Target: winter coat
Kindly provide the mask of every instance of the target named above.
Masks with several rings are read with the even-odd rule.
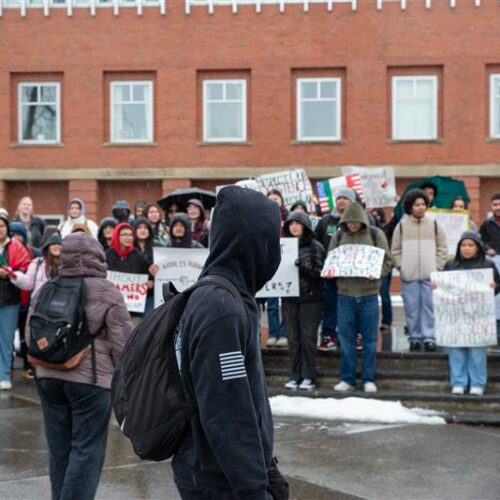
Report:
[[[210,252],[201,276],[217,275],[228,279],[240,291],[243,305],[226,290],[216,285],[208,285],[195,290],[189,300],[181,322],[180,336],[187,335],[189,366],[198,411],[191,419],[190,428],[172,463],[175,479],[181,484],[232,490],[235,498],[258,500],[267,500],[268,469],[273,455],[273,426],[259,344],[258,309],[254,294],[273,276],[281,260],[279,239],[280,217],[278,205],[256,191],[229,185],[219,191],[212,224]],[[224,361],[230,359],[232,368],[226,368]]]
[[[8,263],[9,267],[14,271],[26,271],[30,263],[30,259],[27,251],[24,245],[15,239],[10,239],[0,252]],[[0,306],[15,305],[20,304],[21,300],[21,294],[19,289],[13,284],[9,278],[0,278]]]
[[[113,229],[117,226],[118,222],[115,218],[111,217],[106,217],[101,220],[99,226],[97,239],[105,251],[108,247],[108,246],[105,238],[103,232],[106,227],[112,227]]]
[[[27,269],[26,273],[16,272],[11,278],[11,282],[17,287],[22,290],[31,291],[34,297],[39,290],[48,280],[46,268],[46,261],[42,256],[32,261]]]
[[[331,238],[336,232],[341,218],[339,214],[335,213],[331,213],[322,217],[318,223],[315,230],[314,234],[316,239],[322,244],[325,249],[328,249],[330,242]]]
[[[208,231],[206,228],[206,222],[205,209],[202,202],[197,199],[188,200],[187,205],[193,205],[197,206],[200,210],[200,217],[195,222],[191,222],[192,239],[200,243],[204,247],[208,247]]]
[[[149,266],[146,257],[138,250],[134,248],[130,254],[123,259],[118,256],[118,254],[114,248],[110,247],[105,251],[106,260],[109,271],[113,271],[134,274],[148,274],[148,270]]]
[[[368,217],[362,206],[358,203],[354,203],[347,207],[341,219],[340,224],[341,232],[337,231],[331,239],[328,252],[332,251],[340,245],[363,245],[374,246],[382,249],[385,253],[381,272],[381,276],[385,276],[391,268],[392,262],[392,258],[388,246],[387,240],[382,230],[370,225]],[[338,289],[338,295],[343,295],[353,297],[361,297],[374,295],[378,295],[380,287],[380,279],[374,280],[358,277],[338,277],[336,281]],[[348,230],[347,222],[358,222],[362,224],[362,228],[355,233]],[[375,238],[375,242],[372,237],[372,232]]]
[[[62,239],[63,238],[70,234],[76,224],[80,224],[86,227],[90,232],[93,237],[97,239],[99,229],[96,223],[85,216],[85,205],[83,201],[79,198],[75,198],[70,200],[67,206],[67,211],[68,217],[64,222],[60,224],[58,228],[61,234]],[[72,218],[70,215],[70,206],[74,203],[80,204],[81,209],[80,216],[76,218]]]
[[[188,215],[184,213],[176,213],[170,218],[169,225],[170,233],[167,240],[167,247],[182,248],[205,248],[202,244],[192,238],[191,223],[190,219]],[[172,236],[172,231],[173,225],[177,222],[181,222],[184,226],[185,230],[184,237],[180,241]]]
[[[90,333],[96,335],[94,344],[96,354],[97,386],[107,389],[110,388],[114,368],[133,329],[130,317],[121,294],[106,277],[106,263],[104,253],[99,243],[94,239],[83,233],[76,233],[67,236],[63,241],[60,262],[60,276],[83,276],[86,288],[86,300],[85,309]],[[52,378],[86,384],[93,384],[91,355],[88,355],[76,368],[66,371],[37,367],[37,378]],[[36,304],[36,296],[31,307],[33,311]],[[27,328],[27,342],[29,345],[29,328]]]
[[[494,215],[493,217],[486,219],[483,223],[480,229],[481,238],[485,245],[486,249],[493,249],[500,256],[500,223],[496,221]]]
[[[300,222],[304,228],[304,234],[299,240],[299,253],[297,263],[299,270],[299,275],[300,297],[287,298],[282,300],[294,302],[322,302],[322,280],[320,276],[325,258],[326,252],[322,244],[314,239],[312,227],[310,219],[306,213],[291,211],[288,216],[284,228],[286,237],[292,237],[289,230],[290,222],[295,221]]]
[[[24,242],[28,245],[36,248],[40,248],[42,243],[42,239],[44,231],[46,224],[40,217],[32,216],[29,223],[24,223],[18,216],[14,220],[22,223],[26,229],[27,233],[27,240]]]
[[[402,281],[420,281],[430,279],[431,272],[443,270],[448,258],[448,250],[445,232],[439,223],[428,217],[417,219],[410,215],[399,222],[394,231],[392,242],[392,253],[395,265],[400,270]]]

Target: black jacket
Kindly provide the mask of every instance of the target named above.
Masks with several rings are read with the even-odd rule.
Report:
[[[132,252],[123,260],[119,257],[116,251],[111,246],[105,252],[108,271],[112,271],[135,274],[148,274],[148,263],[146,257],[141,252],[134,248]]]
[[[282,299],[297,302],[322,302],[322,280],[320,276],[326,254],[325,249],[321,243],[314,239],[311,222],[306,213],[293,211],[288,216],[285,225],[285,236],[291,237],[289,226],[292,221],[299,221],[304,227],[304,233],[299,242],[299,256],[296,264],[299,268],[300,297]]]
[[[317,240],[322,244],[325,249],[328,249],[331,237],[336,233],[341,217],[337,214],[329,214],[322,217],[318,223],[316,227],[314,235]]]
[[[232,490],[238,499],[267,500],[267,471],[271,464],[273,449],[273,426],[259,344],[258,309],[254,295],[274,274],[280,263],[280,215],[278,205],[258,192],[230,185],[218,193],[211,233],[211,249],[201,276],[218,275],[231,281],[241,293],[244,307],[226,290],[212,284],[195,290],[190,298],[181,322],[182,326],[181,335],[187,335],[190,369],[198,411],[191,421],[190,431],[172,462],[175,480],[183,485]],[[228,358],[233,366],[226,367]]]
[[[205,246],[192,238],[191,222],[188,215],[184,213],[180,212],[175,214],[170,218],[169,223],[169,227],[170,233],[167,242],[167,247],[182,248],[205,248]],[[180,222],[184,225],[185,231],[183,238],[179,240],[173,237],[172,232],[173,227],[176,222]]]
[[[500,255],[500,225],[495,221],[494,217],[485,220],[482,225],[480,229],[481,238],[485,245],[487,249],[491,248],[495,250],[496,253]]]
[[[28,238],[27,244],[36,248],[41,248],[43,234],[46,224],[44,220],[36,216],[32,216],[31,219],[30,229],[31,233],[31,240]],[[19,222],[24,225],[18,216],[13,220]]]

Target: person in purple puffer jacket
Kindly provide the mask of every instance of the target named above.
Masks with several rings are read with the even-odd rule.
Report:
[[[85,308],[90,333],[95,335],[95,345],[97,381],[93,383],[91,356],[87,356],[76,368],[65,371],[36,367],[38,388],[43,410],[45,430],[49,449],[49,466],[52,498],[76,498],[90,500],[95,497],[104,461],[108,428],[111,411],[111,400],[110,389],[114,368],[132,331],[132,323],[121,294],[106,277],[107,268],[104,252],[99,242],[87,234],[79,232],[68,235],[62,242],[59,274],[63,276],[84,276],[87,297]],[[29,328],[27,328],[27,341],[29,346]],[[35,296],[31,307],[35,308]]]

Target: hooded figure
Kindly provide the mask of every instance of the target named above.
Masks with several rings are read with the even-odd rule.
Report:
[[[112,235],[115,227],[117,226],[118,222],[115,218],[111,217],[105,217],[100,221],[98,233],[98,238],[97,238],[99,242],[105,251],[110,246]]]
[[[245,498],[268,500],[268,469],[272,467],[273,445],[273,426],[259,344],[259,319],[255,294],[275,274],[281,259],[279,235],[280,229],[280,213],[278,205],[256,191],[229,185],[219,191],[212,221],[210,252],[201,276],[217,275],[226,278],[239,290],[244,304],[233,297],[229,291],[214,284],[199,288],[191,295],[180,323],[179,335],[188,337],[182,343],[188,347],[189,370],[198,411],[191,419],[190,429],[172,462],[174,477],[182,498],[204,497],[211,498]],[[230,360],[230,368],[225,367]]]
[[[119,222],[129,222],[131,211],[130,205],[127,201],[123,200],[117,200],[112,208],[112,217],[116,219]]]
[[[170,218],[169,225],[170,233],[167,242],[167,247],[184,248],[204,248],[202,244],[192,238],[191,223],[188,215],[184,213],[176,213]],[[176,224],[182,224],[184,227],[184,234],[180,237],[176,235],[177,231],[173,229]]]
[[[79,198],[74,198],[67,204],[67,211],[68,217],[64,222],[60,224],[59,229],[62,238],[73,232],[75,225],[78,225],[81,229],[86,228],[86,232],[97,239],[98,233],[98,227],[96,223],[85,216],[85,203]]]
[[[189,199],[186,205],[187,211],[191,221],[191,225],[192,239],[199,242],[204,247],[208,247],[208,232],[206,228],[206,222],[205,209],[203,204],[200,200],[196,199]],[[190,209],[190,205],[199,209],[199,215],[197,219],[191,218]]]

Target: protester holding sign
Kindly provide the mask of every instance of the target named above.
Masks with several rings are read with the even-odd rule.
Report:
[[[315,386],[317,374],[316,369],[316,351],[317,331],[321,317],[322,299],[322,285],[320,275],[325,255],[325,248],[314,238],[310,220],[307,214],[299,211],[289,213],[285,226],[285,233],[287,237],[299,238],[299,256],[296,263],[299,269],[300,297],[283,298],[282,305],[283,318],[288,337],[288,343],[290,351],[291,369],[290,381],[285,384],[285,388],[290,389],[312,390]]]
[[[375,278],[375,269],[372,276],[368,278],[355,277],[337,278],[338,294],[338,320],[339,338],[341,345],[341,366],[340,375],[341,381],[335,385],[334,390],[340,392],[348,392],[354,389],[356,382],[356,334],[360,331],[363,341],[362,378],[364,391],[371,393],[378,392],[375,383],[376,359],[376,348],[378,336],[378,296],[380,285],[380,279]],[[345,245],[362,245],[379,248],[385,252],[382,267],[378,269],[378,275],[385,275],[389,271],[392,261],[387,242],[383,231],[378,228],[370,227],[368,216],[360,204],[355,203],[348,206],[342,217],[339,229],[332,238],[328,249],[329,253],[339,247]],[[330,272],[329,278],[336,278]]]
[[[468,204],[465,198],[461,196],[456,196],[452,201],[450,206],[451,210],[458,211],[468,211]],[[470,218],[470,213],[469,216],[469,226],[471,227],[467,228],[471,230],[474,232],[478,232],[478,228],[476,223]]]
[[[479,345],[475,347],[448,347],[448,351],[450,371],[450,380],[452,387],[452,393],[456,395],[462,395],[470,384],[469,394],[479,396],[483,395],[487,380],[487,357],[486,346]],[[445,271],[451,271],[481,269],[493,269],[494,282],[490,284],[497,295],[500,291],[500,277],[494,263],[486,259],[486,254],[484,246],[478,235],[472,232],[465,232],[459,242],[455,259],[446,264]],[[436,290],[438,286],[434,282],[431,287]],[[480,318],[472,318],[475,324]],[[461,296],[466,295],[464,290]],[[491,315],[494,316],[494,310]]]
[[[431,272],[443,269],[447,261],[448,251],[445,232],[438,222],[426,216],[426,212],[429,207],[429,198],[425,190],[415,189],[407,193],[403,203],[404,211],[408,216],[398,223],[393,233],[392,252],[396,268],[400,269],[402,294],[410,342],[410,351],[419,351],[423,348],[427,351],[435,351],[436,347],[434,331],[434,319],[430,278]]]

